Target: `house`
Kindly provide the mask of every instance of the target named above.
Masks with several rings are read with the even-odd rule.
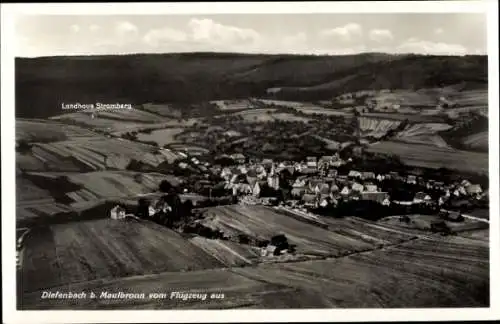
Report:
[[[364,190],[364,186],[362,184],[355,182],[354,182],[351,187],[353,191],[355,191],[360,192]]]
[[[376,185],[372,184],[366,184],[365,187],[365,191],[370,192],[377,192],[378,188]]]
[[[124,208],[119,205],[118,205],[111,209],[110,214],[110,218],[113,219],[117,220],[120,219],[124,219],[126,214],[126,212]]]
[[[331,163],[331,166],[335,167],[339,167],[347,163],[343,160],[341,159],[336,161],[335,161]]]
[[[367,200],[376,202],[380,204],[384,203],[387,198],[388,201],[389,196],[387,192],[370,192],[364,191],[360,193],[360,199],[363,200]]]
[[[315,207],[317,204],[317,200],[318,200],[316,195],[312,194],[307,194],[307,193],[302,196],[302,200],[306,206]]]
[[[415,196],[413,200],[414,203],[430,203],[432,200],[432,198],[427,194],[423,192],[418,192]]]
[[[315,168],[309,167],[307,167],[302,169],[299,171],[303,174],[311,175],[314,174],[315,174],[319,171]]]
[[[453,222],[460,222],[464,221],[464,217],[458,212],[449,212],[448,214],[447,212],[446,220]]]
[[[409,184],[417,184],[417,177],[414,175],[408,175],[407,178],[406,182]]]
[[[178,165],[180,168],[185,169],[188,167],[188,164],[184,162],[180,162]]]
[[[294,187],[305,187],[306,185],[306,180],[302,178],[297,178],[292,186],[292,187],[296,188]]]
[[[230,169],[226,167],[222,169],[220,176],[224,179],[228,180],[228,182],[231,177],[232,177],[232,173],[231,169]]]
[[[252,187],[247,183],[243,183],[238,186],[238,193],[243,194],[251,194],[252,192]]]
[[[372,172],[362,172],[361,174],[361,178],[364,180],[375,179],[375,174]]]
[[[318,185],[322,183],[322,180],[320,179],[310,179],[308,182],[308,190],[311,192],[315,192],[319,190]]]
[[[472,195],[478,195],[482,193],[483,192],[481,186],[478,184],[471,184],[466,188],[467,194]]]
[[[317,185],[317,192],[320,194],[324,195],[328,195],[330,192],[330,187],[329,185],[325,183],[320,183],[322,184]]]
[[[331,193],[335,193],[339,191],[340,190],[337,184],[333,183],[330,187],[330,191]]]
[[[294,187],[291,191],[291,195],[294,197],[301,197],[305,194],[306,190],[306,188],[304,187]]]
[[[461,186],[466,187],[470,186],[472,184],[471,182],[467,180],[463,180],[460,184]]]
[[[315,157],[307,157],[306,159],[306,163],[308,167],[312,168],[316,168],[317,166],[317,158]]]
[[[261,187],[258,181],[256,181],[254,186],[253,187],[252,194],[254,197],[258,197],[260,196],[261,188]]]
[[[351,193],[351,189],[347,186],[343,187],[343,188],[340,193],[343,195],[349,195]]]
[[[270,176],[267,178],[267,182],[269,187],[275,189],[273,190],[278,190],[279,188],[279,177],[276,175],[272,175],[274,176]]]
[[[330,203],[330,197],[321,197],[320,199],[319,206],[323,207],[323,208],[328,206]]]
[[[338,170],[336,169],[329,169],[327,175],[328,177],[335,178],[338,174]]]
[[[269,166],[269,167],[274,163],[273,159],[267,158],[266,158],[262,160],[261,164],[265,166]]]
[[[253,191],[253,187],[254,189],[256,182],[257,184],[258,178],[256,177],[252,177],[247,175],[247,178],[246,179],[248,184],[251,186],[251,187]]]
[[[362,176],[361,172],[353,170],[351,170],[348,175],[348,177],[353,178],[361,178]]]
[[[380,174],[378,174],[376,178],[378,181],[382,181],[385,180],[385,176]]]

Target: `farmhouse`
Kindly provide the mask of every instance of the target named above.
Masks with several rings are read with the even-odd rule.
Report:
[[[375,192],[379,189],[378,188],[376,185],[372,184],[366,184],[365,186],[365,190],[368,192]]]
[[[306,190],[306,188],[304,187],[294,187],[291,191],[291,195],[294,197],[301,197],[305,194]]]
[[[355,182],[354,182],[351,187],[353,191],[362,192],[364,190],[364,186],[362,184]]]
[[[346,186],[341,190],[340,194],[343,195],[347,196],[348,195],[351,193],[351,189],[347,186]]]
[[[409,184],[417,184],[417,177],[414,175],[408,175],[406,183],[407,182]]]
[[[375,174],[372,172],[362,172],[361,177],[363,180],[374,179],[375,179]]]
[[[118,205],[111,209],[110,214],[110,218],[113,219],[117,220],[118,219],[124,219],[126,214],[126,212],[124,208]]]
[[[307,166],[311,168],[316,168],[317,166],[317,158],[315,157],[308,157],[306,158]]]
[[[302,174],[313,175],[311,174],[315,174],[319,171],[315,168],[307,167],[300,170],[300,171]]]
[[[335,178],[338,174],[338,170],[336,169],[329,169],[327,175],[327,176],[331,178]]]
[[[432,200],[432,198],[427,194],[423,192],[418,192],[415,196],[413,200],[413,202],[417,204],[420,203],[430,203]]]
[[[368,200],[376,202],[380,204],[388,204],[389,202],[389,196],[387,192],[371,192],[363,191],[365,192],[361,192],[361,200]]]
[[[246,160],[246,158],[243,154],[239,153],[235,153],[230,156],[232,160],[239,164],[244,164]]]
[[[258,197],[260,196],[261,188],[261,187],[258,181],[256,181],[255,185],[253,187],[252,193],[254,197]]]
[[[267,180],[268,180],[267,182],[269,187],[274,189],[277,190],[279,189],[279,177],[276,175],[272,175],[274,176],[269,176]]]
[[[306,206],[308,206],[313,207],[317,205],[317,196],[313,194],[305,194],[302,196],[302,200]]]
[[[348,175],[348,177],[353,178],[361,178],[362,176],[361,172],[353,170],[351,170]]]
[[[472,195],[478,195],[482,193],[483,192],[481,186],[478,184],[471,185],[473,184],[471,184],[466,188],[467,194]]]

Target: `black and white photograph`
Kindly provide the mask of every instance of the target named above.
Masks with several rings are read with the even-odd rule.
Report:
[[[2,64],[2,202],[2,207],[3,268],[8,266],[11,312],[42,311],[221,311],[241,311],[238,321],[253,320],[242,311],[273,310],[374,310],[403,309],[423,310],[421,320],[432,314],[458,315],[459,310],[493,320],[492,308],[498,305],[498,229],[498,4],[492,1],[395,2],[391,4],[352,2],[315,4],[321,9],[306,11],[314,6],[300,3],[225,3],[183,4],[89,4],[89,8],[68,4],[17,5],[2,5]],[[211,321],[210,315],[190,316],[197,322]],[[85,320],[68,312],[65,322]],[[324,320],[340,320],[334,313],[324,313]],[[420,318],[403,312],[400,320]],[[375,311],[368,320],[378,320]]]

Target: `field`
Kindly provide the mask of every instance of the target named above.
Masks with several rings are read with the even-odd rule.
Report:
[[[358,118],[360,128],[364,136],[371,136],[377,138],[383,137],[390,130],[397,128],[401,123],[400,121],[383,119],[378,119],[362,117]]]
[[[278,266],[274,265],[265,265],[255,268],[241,268],[234,271],[250,278],[303,290],[314,292],[332,307],[348,308],[409,307],[469,307],[474,306],[485,307],[489,305],[488,260],[488,249],[484,242],[456,237],[415,240],[395,247],[356,254],[344,258],[292,263]]]
[[[183,132],[185,130],[182,128],[166,128],[162,129],[155,130],[148,134],[146,133],[138,133],[137,138],[141,141],[153,141],[159,144],[162,148],[165,144],[169,144],[175,141],[175,136]]]
[[[166,104],[159,104],[147,103],[142,105],[142,108],[146,111],[159,115],[167,117],[178,118],[180,118],[182,114],[181,110],[175,108],[170,105]]]
[[[37,143],[32,147],[31,152],[25,153],[16,153],[17,165],[21,170],[30,171],[87,171],[109,169],[125,169],[131,159],[135,159],[149,165],[156,166],[168,158],[160,153],[155,153],[157,148],[153,146],[116,138],[97,137],[90,138],[70,140],[51,143]]]
[[[438,216],[434,215],[408,215],[410,221],[409,223],[403,222],[399,220],[399,216],[394,216],[386,217],[378,221],[381,224],[386,225],[398,228],[415,229],[421,231],[429,231],[431,227],[432,222],[441,220]],[[457,222],[445,221],[445,223],[453,232],[457,232],[476,230],[480,230],[488,228],[488,224],[465,218],[463,222]]]
[[[353,226],[350,220],[329,221],[331,225],[328,230],[293,218],[266,207],[252,206],[220,206],[207,209],[203,223],[207,227],[220,230],[228,236],[232,237],[242,234],[258,239],[267,240],[278,234],[285,234],[291,243],[297,245],[297,253],[309,256],[338,256],[349,252],[366,250],[371,248],[373,244],[381,244],[386,243],[390,240],[401,240],[410,238],[413,234],[400,232],[395,234],[393,230],[389,230],[379,227],[372,227],[359,221]],[[368,229],[367,233],[362,232],[364,228]]]
[[[475,106],[479,106],[488,107],[488,89],[479,89],[477,90],[471,90],[451,93],[448,98],[455,103],[460,107]]]
[[[67,192],[64,194],[74,202],[71,204],[77,206],[98,200],[134,196],[151,192],[156,191],[161,181],[166,180],[175,185],[179,184],[180,180],[173,176],[156,173],[143,173],[127,171],[103,171],[101,172],[75,173],[51,173],[47,172],[41,173],[31,173],[34,175],[48,180],[54,177],[64,176],[71,183],[82,189],[75,191]]]
[[[387,113],[372,112],[368,113],[363,113],[361,116],[371,118],[377,118],[402,121],[408,119],[409,122],[414,123],[439,123],[443,121],[441,117],[437,116],[420,114],[396,113],[398,112],[391,113]]]
[[[307,114],[316,114],[325,115],[332,116],[330,115],[339,116],[351,116],[354,114],[345,111],[332,109],[325,108],[317,106],[311,106],[305,105],[300,107],[294,108],[299,112],[301,112]]]
[[[146,129],[159,129],[167,127],[188,127],[199,121],[194,118],[180,120],[175,118],[160,116],[146,111],[135,109],[130,110],[126,109],[121,110],[105,111],[98,111],[93,119],[91,112],[85,111],[65,114],[53,117],[50,119],[68,123],[75,123],[92,129],[114,134],[118,136],[127,132],[140,131]]]
[[[258,99],[258,101],[266,105],[275,106],[279,106],[289,108],[296,108],[303,107],[304,103],[300,102],[289,101],[277,100],[262,99]]]
[[[22,273],[22,289],[26,292],[97,279],[107,279],[137,275],[144,275],[166,271],[196,270],[219,267],[221,263],[184,239],[178,234],[166,228],[150,222],[131,220],[118,221],[109,219],[73,223],[58,225],[32,232],[25,240],[24,249],[24,265]]]
[[[488,173],[488,154],[484,153],[455,150],[449,148],[433,147],[428,145],[401,143],[389,141],[375,143],[368,148],[368,150],[375,153],[392,154],[399,156],[405,164],[412,166],[434,168],[440,168],[442,167],[464,171],[469,171],[479,173]]]
[[[219,100],[215,101],[211,101],[210,103],[216,105],[219,110],[223,111],[240,110],[257,108],[255,104],[250,100]]]
[[[488,131],[484,131],[484,132],[477,133],[466,137],[463,140],[463,144],[468,147],[472,149],[478,149],[482,151],[488,151]]]
[[[385,106],[400,105],[401,108],[408,107],[425,107],[423,106],[433,107],[437,106],[439,97],[437,95],[424,90],[417,91],[405,90],[393,90],[389,92],[377,92],[373,98],[376,102],[378,106]]]
[[[205,154],[209,152],[209,150],[203,147],[191,144],[174,143],[167,146],[175,150],[180,151],[186,151],[191,155],[201,155]]]
[[[291,113],[287,113],[279,112],[275,109],[254,109],[250,110],[247,110],[231,114],[234,116],[241,116],[247,122],[268,122],[277,120],[288,121],[297,121],[306,122],[310,119],[303,117],[297,116]]]
[[[421,144],[426,144],[439,147],[448,147],[448,145],[444,139],[436,133],[450,129],[452,126],[448,124],[440,123],[422,123],[420,124],[414,124],[406,128],[402,131],[397,134],[395,138],[399,141],[410,143]]]
[[[29,142],[48,142],[61,141],[69,139],[85,137],[94,137],[99,135],[84,128],[72,125],[68,125],[46,120],[31,120],[17,119],[15,127],[17,141],[22,140]]]
[[[116,299],[100,299],[68,300],[67,304],[49,299],[40,300],[40,292],[23,294],[22,309],[95,309],[99,308],[184,309],[269,308],[372,308],[387,307],[394,308],[405,307],[487,307],[489,303],[489,272],[487,243],[481,240],[461,237],[436,237],[411,241],[394,246],[350,255],[345,257],[280,264],[264,264],[239,268],[169,273],[130,277],[126,279],[98,280],[72,285],[71,291],[93,290],[97,293],[104,291],[145,292],[147,296],[151,292],[198,291],[213,293],[224,293],[225,299],[216,299],[181,301],[167,297],[162,299],[148,298],[131,300],[127,303]],[[61,285],[60,291],[67,291],[67,287]]]

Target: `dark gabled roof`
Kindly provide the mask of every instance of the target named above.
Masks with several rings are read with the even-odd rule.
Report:
[[[234,154],[233,155],[232,153],[231,158],[236,159],[243,159],[246,157],[241,153],[236,153]]]
[[[302,196],[302,200],[305,202],[312,202],[316,200],[317,196],[312,194],[305,194]]]
[[[388,197],[388,194],[385,192],[362,192],[361,191],[360,198],[364,200],[368,200],[375,201],[381,203]]]
[[[415,199],[422,200],[424,200],[426,196],[427,196],[429,195],[423,192],[417,192],[415,195]]]
[[[251,169],[249,170],[248,170],[246,174],[248,178],[249,177],[257,177],[257,171],[256,173],[255,169]]]

